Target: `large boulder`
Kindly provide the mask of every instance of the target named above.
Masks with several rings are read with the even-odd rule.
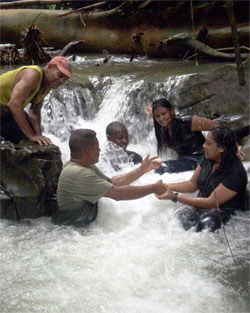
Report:
[[[28,142],[23,142],[18,145],[6,141],[0,140],[1,162],[1,170],[0,201],[0,218],[12,219],[35,218],[43,216],[50,216],[56,208],[56,190],[59,176],[62,169],[61,153],[58,147],[54,145],[46,146],[42,146]]]
[[[176,107],[180,110],[182,114],[187,113],[193,115],[205,116],[214,119],[218,119],[223,124],[234,129],[238,130],[249,125],[249,68],[245,68],[245,76],[246,84],[242,86],[239,83],[238,75],[236,67],[231,65],[224,65],[212,70],[201,73],[198,73],[187,75],[179,82],[177,97],[175,96],[174,102],[177,103]]]

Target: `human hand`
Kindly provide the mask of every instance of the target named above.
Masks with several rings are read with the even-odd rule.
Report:
[[[155,194],[156,196],[164,194],[166,191],[165,184],[163,184],[162,180],[157,181],[154,185],[155,185]]]
[[[163,184],[165,189],[165,192],[164,193],[159,195],[160,194],[155,194],[156,197],[161,200],[163,199],[167,199],[172,200],[174,196],[174,195],[173,191],[169,188],[167,184]]]
[[[146,105],[144,108],[144,112],[147,116],[152,117],[153,117],[152,109],[151,105]]]
[[[141,164],[140,167],[144,174],[145,173],[146,173],[152,170],[152,169],[156,169],[158,168],[162,165],[161,161],[157,160],[155,160],[159,158],[159,156],[156,156],[150,157],[149,153],[144,159]]]
[[[52,144],[51,140],[47,137],[40,135],[35,135],[29,138],[29,140],[33,142],[37,142],[40,145],[50,145]]]
[[[244,160],[245,154],[242,149],[242,146],[239,145],[237,149],[237,154],[238,158],[242,161]]]

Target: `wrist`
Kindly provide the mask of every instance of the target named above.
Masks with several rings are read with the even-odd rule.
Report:
[[[139,167],[139,171],[140,175],[144,175],[146,172],[145,168],[142,166],[142,163]]]
[[[173,200],[171,201],[176,203],[178,201],[178,197],[179,193],[175,192],[172,199]]]

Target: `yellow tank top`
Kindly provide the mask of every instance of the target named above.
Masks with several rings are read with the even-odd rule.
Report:
[[[38,85],[36,88],[30,95],[26,100],[23,105],[23,107],[25,107],[31,102],[34,104],[39,103],[48,93],[50,89],[50,87],[47,88],[41,92],[39,92],[43,79],[43,73],[42,69],[38,66],[34,65],[36,66],[23,66],[15,70],[14,70],[7,72],[0,76],[0,106],[6,109],[7,109],[7,105],[11,97],[11,95],[14,85],[14,81],[18,73],[22,70],[27,68],[31,68],[37,70],[40,74],[40,80]]]

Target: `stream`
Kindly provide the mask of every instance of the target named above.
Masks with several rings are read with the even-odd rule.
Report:
[[[96,221],[85,229],[53,225],[50,217],[26,220],[20,223],[4,220],[0,220],[0,313],[197,313],[249,313],[249,212],[238,212],[225,227],[225,233],[222,228],[213,233],[205,231],[199,233],[184,230],[174,214],[181,204],[165,200],[160,201],[152,194],[141,199],[117,202],[108,198],[102,198],[99,202],[99,212]],[[89,56],[78,56],[72,61],[74,82],[70,82],[56,90],[51,91],[46,98],[42,112],[42,125],[44,132],[61,150],[64,164],[69,158],[68,138],[72,129],[83,128],[90,128],[96,131],[101,148],[106,139],[105,128],[111,121],[118,120],[124,122],[130,135],[130,143],[127,149],[135,151],[143,156],[156,154],[156,143],[151,120],[144,115],[143,107],[158,98],[167,96],[174,105],[178,102],[178,85],[188,75],[217,67],[216,63],[199,64],[165,60],[148,60],[144,58],[138,58],[130,62],[127,56],[111,57],[108,63],[103,64],[103,57],[98,55]],[[147,173],[133,184],[138,185],[152,183],[161,179],[165,182],[176,182],[189,179],[192,175],[192,171],[181,173],[159,175],[153,172]],[[111,169],[102,165],[103,172],[110,177],[117,174]],[[129,165],[121,170],[118,174],[128,171],[135,167]],[[2,73],[14,67],[1,67]],[[246,169],[250,169],[250,162],[243,162]],[[229,243],[234,259],[229,251]]]

